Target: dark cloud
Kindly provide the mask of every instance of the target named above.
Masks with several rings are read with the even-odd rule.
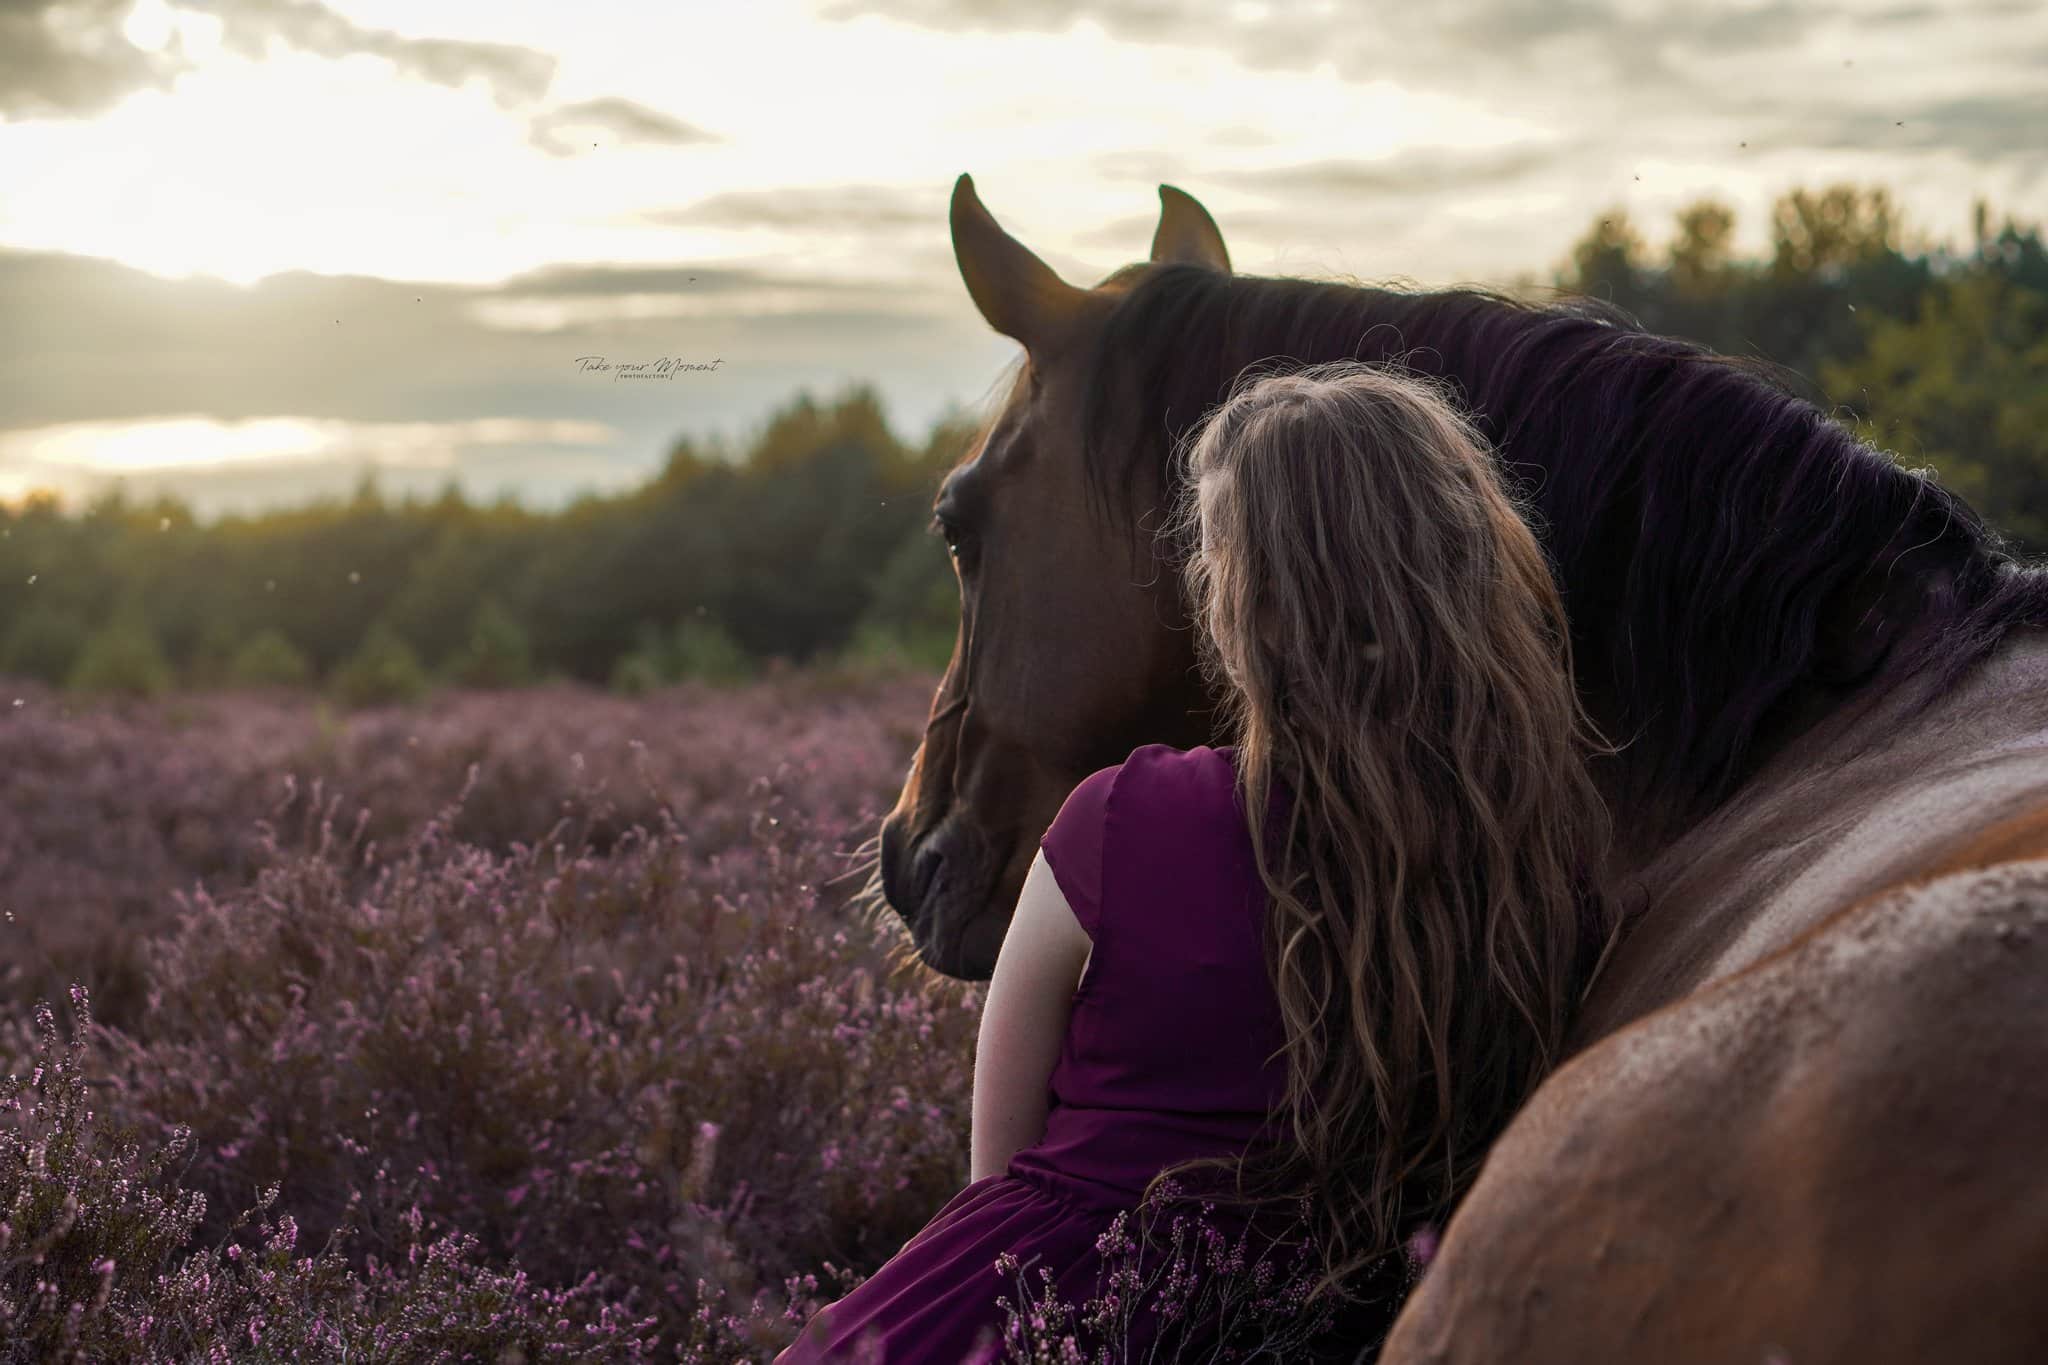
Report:
[[[653,210],[641,216],[641,220],[666,226],[699,226],[723,228],[894,234],[920,230],[944,232],[948,203],[943,191],[910,191],[885,186],[849,185],[719,193],[678,208]]]
[[[1434,3],[1345,6],[1336,15],[1278,2],[1255,17],[1229,0],[831,0],[819,17],[842,21],[871,13],[943,31],[1060,33],[1086,17],[1120,40],[1211,47],[1251,70],[1301,71],[1327,64],[1348,80],[1382,79],[1477,99],[1496,108],[1558,109],[1596,90],[1625,97],[1634,114],[1739,116],[1761,90],[1757,84],[1708,78],[1697,68],[1714,58],[1782,56],[1832,28],[1855,34],[1924,27],[1938,51],[1954,46],[1963,23],[2041,15],[2040,0],[1956,0],[1863,4],[1847,0],[1756,0],[1755,4],[1644,5],[1614,0],[1438,0]],[[2038,86],[2038,72],[2017,52],[1999,53],[2015,85]]]
[[[681,145],[722,140],[715,135],[644,105],[619,97],[602,97],[561,106],[536,116],[530,123],[529,138],[534,145],[556,156],[571,156],[595,149],[594,144],[605,141],[617,144]]]
[[[244,287],[202,277],[170,281],[98,258],[0,249],[0,431],[189,415],[225,421],[284,416],[362,422],[464,422],[483,417],[600,422],[621,433],[612,448],[567,449],[529,442],[456,449],[454,469],[392,469],[387,486],[438,485],[452,475],[480,497],[511,484],[534,505],[552,505],[592,479],[656,469],[677,434],[745,431],[805,387],[821,393],[861,379],[878,382],[900,431],[917,431],[948,403],[977,397],[1016,348],[983,324],[954,275],[943,292],[915,292],[887,282],[830,281],[805,268],[564,265],[528,273],[491,287],[287,273]],[[149,484],[190,492],[208,516],[224,505],[293,501],[310,490],[347,486],[359,462],[342,455],[322,461],[170,470]],[[718,371],[651,383],[614,382],[575,365],[586,354],[632,363],[665,357],[723,361]],[[550,328],[491,325],[494,306],[564,306],[565,320]],[[621,296],[671,295],[700,309],[683,316],[636,316]]]
[[[521,299],[663,294],[694,297],[723,296],[744,300],[747,295],[769,291],[799,290],[818,299],[822,305],[899,293],[902,286],[888,282],[838,278],[741,266],[649,265],[616,265],[600,263],[561,263],[519,274],[483,293],[492,299]]]
[[[1345,74],[1399,78],[1420,68],[1430,77],[1471,71],[1474,63],[1527,62],[1581,44],[1588,56],[1641,77],[1643,63],[1670,47],[1729,52],[1782,44],[1830,16],[1828,6],[1772,0],[1733,11],[1720,7],[1660,7],[1649,13],[1608,0],[1439,0],[1436,4],[1351,7],[1338,16],[1280,3],[1255,18],[1229,0],[884,0],[834,0],[819,12],[827,20],[845,20],[872,13],[940,30],[1058,32],[1087,17],[1117,38],[1221,47],[1254,67],[1308,69],[1330,60]]]
[[[819,19],[844,22],[870,13],[943,31],[1062,32],[1081,16],[1101,20],[1117,36],[1137,36],[1134,30],[1150,25],[1177,33],[1191,18],[1228,7],[1191,0],[1181,4],[1151,3],[1141,0],[1029,0],[1019,4],[1010,0],[830,0],[816,11]],[[1147,36],[1166,36],[1162,31]]]
[[[2048,162],[2048,141],[2034,132],[2048,127],[2048,87],[2038,86],[2026,89],[1920,101],[1901,99],[1888,105],[1820,110],[1776,102],[1766,107],[1771,124],[1750,141],[1757,147],[1810,147],[1883,151],[1950,151],[1979,164],[2017,164],[2036,167]]]
[[[1875,7],[1834,0],[1764,0],[1742,5],[1644,7],[1611,0],[1441,0],[1433,5],[1355,7],[1342,14],[1318,13],[1305,6],[1272,3],[1258,16],[1243,11],[1235,0],[830,0],[817,13],[828,21],[844,21],[872,13],[938,30],[1062,32],[1084,17],[1122,39],[1204,42],[1234,50],[1242,41],[1279,35],[1290,39],[1303,66],[1329,58],[1333,45],[1436,33],[1452,45],[1503,54],[1528,54],[1530,47],[1570,38],[1620,38],[1634,49],[1655,35],[1702,50],[1737,51],[1776,45],[1839,18],[1870,26],[1918,22],[1961,14],[2019,14],[2035,7],[2031,0],[1950,0],[1946,4],[1906,3]]]
[[[1464,190],[1496,188],[1528,180],[1567,163],[1582,149],[1563,143],[1480,149],[1416,148],[1378,159],[1336,158],[1249,169],[1206,169],[1186,158],[1145,151],[1106,153],[1090,163],[1105,180],[1129,179],[1142,184],[1171,183],[1199,197],[1212,185],[1258,192],[1286,205],[1273,211],[1235,209],[1229,213],[1225,231],[1258,236],[1271,233],[1283,240],[1320,227],[1329,230],[1368,228],[1381,232],[1417,215],[1426,200]],[[1075,235],[1077,244],[1123,249],[1147,242],[1157,223],[1157,211],[1115,218]]]
[[[365,53],[391,61],[400,72],[436,84],[457,88],[476,78],[488,84],[500,106],[512,107],[533,102],[545,94],[556,68],[554,56],[517,45],[433,38],[415,38],[357,24],[314,0],[213,0],[204,10],[223,19],[223,44],[247,56],[260,59],[274,42],[330,59]]]
[[[174,40],[161,54],[136,47],[122,31],[133,0],[0,0],[0,117],[91,117],[139,89],[163,86],[192,64]],[[221,19],[223,46],[246,57],[261,58],[276,44],[330,58],[369,54],[386,59],[407,76],[457,88],[474,79],[487,83],[501,107],[529,104],[545,95],[557,62],[550,54],[510,44],[406,36],[357,24],[314,0],[210,0],[208,4],[178,6]]]
[[[1528,178],[1568,161],[1578,149],[1561,143],[1473,150],[1422,147],[1375,159],[1335,158],[1263,168],[1213,171],[1203,178],[1207,181],[1279,196],[1316,197],[1373,196],[1411,198],[1476,187],[1497,187]]]
[[[0,5],[0,118],[89,117],[105,111],[130,93],[148,87],[166,88],[175,74],[188,65],[177,50],[156,53],[137,47],[126,38],[121,27],[133,0],[5,0]]]

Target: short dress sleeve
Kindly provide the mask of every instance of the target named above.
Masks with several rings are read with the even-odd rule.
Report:
[[[1119,764],[1096,770],[1073,788],[1039,842],[1043,855],[1071,909],[1091,940],[1096,939],[1101,910],[1103,854],[1109,796],[1123,765]]]

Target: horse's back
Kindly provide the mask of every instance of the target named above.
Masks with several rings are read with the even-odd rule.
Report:
[[[1849,907],[1770,958],[1647,1016],[1582,1053],[1542,1087],[1499,1142],[1389,1342],[1386,1365],[1432,1362],[1770,1362],[2048,1362],[2048,933],[2048,858],[1951,872]]]
[[[1720,808],[1642,870],[1640,892],[1650,903],[1602,974],[1574,1029],[1576,1041],[1591,1043],[1670,1003],[1750,968],[1855,903],[1942,872],[2048,854],[2048,631],[2017,631],[1961,684],[1926,708],[1915,708],[1913,686],[1898,686],[1876,704],[1802,738],[1773,760]]]

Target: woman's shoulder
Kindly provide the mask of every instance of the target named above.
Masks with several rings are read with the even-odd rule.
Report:
[[[1235,773],[1231,758],[1233,746],[1213,747],[1207,744],[1183,747],[1162,743],[1147,743],[1133,749],[1122,766],[1140,769],[1186,780],[1195,777]]]
[[[1067,841],[1072,831],[1087,829],[1090,839],[1101,839],[1104,825],[1134,818],[1141,825],[1197,809],[1214,811],[1218,801],[1234,790],[1235,769],[1228,752],[1205,745],[1186,748],[1151,742],[1133,749],[1124,760],[1092,771],[1068,792],[1048,834]]]
[[[1238,752],[1235,745],[1180,747],[1151,743],[1136,749],[1119,769],[1117,803],[1120,812],[1146,811],[1154,825],[1195,822],[1204,825],[1208,834],[1232,838],[1245,827],[1244,795],[1239,788]],[[1284,777],[1274,773],[1268,793],[1266,825],[1269,839],[1280,838],[1294,790]]]
[[[1234,773],[1235,745],[1212,746],[1205,743],[1186,748],[1164,743],[1147,743],[1132,750],[1126,762],[1184,774]]]
[[[1134,749],[1119,768],[1117,800],[1123,809],[1139,803],[1155,810],[1161,807],[1215,812],[1221,802],[1226,808],[1235,786],[1234,746],[1213,747],[1206,744],[1185,748],[1153,742]]]

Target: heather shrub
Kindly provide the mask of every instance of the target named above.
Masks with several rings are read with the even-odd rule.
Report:
[[[1416,1226],[1406,1246],[1360,1273],[1347,1298],[1315,1289],[1323,1266],[1307,1238],[1313,1225],[1308,1200],[1297,1202],[1295,1216],[1217,1217],[1216,1204],[1190,1195],[1170,1178],[1136,1207],[1117,1213],[1098,1237],[1093,1292],[1075,1302],[1056,1283],[1056,1270],[1003,1252],[992,1267],[1008,1290],[997,1299],[1002,1324],[994,1356],[1009,1365],[1130,1365],[1138,1361],[1211,1362],[1270,1361],[1358,1364],[1376,1359],[1399,1305],[1423,1275],[1435,1254],[1438,1229],[1427,1223]]]
[[[228,884],[247,874],[255,847],[254,818],[269,807],[278,778],[266,768],[289,748],[290,713],[252,697],[235,709],[232,724],[208,702],[194,732],[179,734],[169,723],[169,703],[122,700],[89,703],[46,689],[14,684],[0,717],[0,900],[0,997],[24,1011],[36,997],[62,998],[72,980],[87,984],[105,1017],[127,1019],[140,1004],[143,984],[136,955],[140,940],[169,923],[171,889],[199,878]]]
[[[827,1266],[824,1285],[816,1274],[787,1277],[779,1294],[757,1289],[751,1297],[737,1298],[723,1286],[704,1280],[695,1286],[699,1307],[674,1344],[677,1365],[726,1365],[738,1361],[766,1361],[796,1338],[810,1318],[820,1309],[858,1285],[864,1276],[841,1268]]]
[[[170,702],[83,703],[26,683],[0,717],[0,807],[0,909],[0,1061],[51,1085],[50,1043],[27,1024],[27,1001],[73,966],[120,988],[118,1019],[89,1022],[91,1074],[73,1110],[106,1136],[90,1184],[11,1176],[8,1208],[32,1185],[35,1235],[65,1274],[29,1270],[16,1300],[37,1354],[95,1359],[301,1358],[754,1360],[774,1355],[823,1303],[856,1284],[965,1183],[970,1059],[979,993],[902,967],[901,933],[845,905],[929,701],[930,677],[846,679],[794,669],[739,690],[684,682],[635,703],[576,687],[433,695],[417,706],[337,714],[291,693],[200,694]],[[66,1187],[88,1211],[60,1231]]]
[[[890,971],[895,931],[819,910],[818,884],[842,869],[836,854],[765,780],[732,798],[753,814],[750,842],[700,860],[674,819],[631,830],[600,858],[571,827],[499,855],[452,839],[454,804],[400,849],[379,850],[328,801],[293,847],[272,837],[265,867],[241,890],[182,895],[179,928],[146,950],[147,1004],[131,1036],[118,1039],[112,1103],[150,1133],[189,1128],[196,1143],[188,1180],[217,1209],[243,1207],[271,1183],[309,1237],[336,1229],[353,1198],[374,1245],[412,1207],[475,1238],[484,1258],[515,1258],[538,1285],[584,1285],[624,1312],[656,1317],[664,1340],[680,1340],[703,1306],[700,1280],[743,1299],[831,1263],[864,1272],[887,1257],[966,1181],[967,1087],[979,992]]]
[[[97,1118],[83,1062],[90,1018],[87,994],[75,989],[72,996],[77,1032],[70,1045],[63,1044],[48,1003],[36,1006],[34,1048],[24,1062],[30,1073],[0,1078],[0,1361],[94,1358],[104,1350],[136,1285],[145,1286],[189,1239],[205,1207],[202,1197],[168,1188],[163,1171],[184,1144],[177,1138],[145,1159],[133,1139]],[[118,1285],[124,1303],[112,1302]]]
[[[289,688],[306,686],[312,679],[312,668],[305,655],[278,630],[266,627],[235,650],[227,665],[226,678],[228,685],[240,688]]]
[[[537,839],[566,815],[589,815],[589,844],[601,853],[633,823],[652,824],[663,801],[690,832],[690,855],[703,859],[747,841],[750,814],[738,797],[756,779],[771,775],[842,849],[871,834],[875,815],[889,805],[930,696],[931,677],[907,674],[831,684],[808,670],[737,690],[684,684],[632,701],[571,684],[498,693],[442,692],[409,707],[336,712],[321,698],[285,692],[181,695],[182,730],[169,702],[86,702],[21,680],[0,701],[0,922],[0,1001],[59,998],[72,980],[90,987],[102,1018],[126,1026],[141,1006],[140,942],[173,923],[172,890],[236,887],[253,875],[259,856],[258,820],[271,820],[288,839],[308,806],[331,795],[370,813],[366,837],[397,847],[455,796],[472,764],[478,770],[452,835],[494,851]],[[828,885],[827,901],[851,886]]]
[[[348,706],[364,707],[411,701],[425,694],[429,686],[429,678],[411,646],[386,623],[379,621],[370,626],[357,650],[337,668],[331,682],[335,694]]]
[[[584,812],[602,796],[613,804],[588,834],[600,852],[630,824],[655,822],[659,803],[666,802],[703,856],[745,841],[751,814],[737,798],[756,779],[779,771],[792,801],[836,836],[864,824],[889,806],[930,694],[931,678],[898,676],[828,687],[802,672],[740,689],[682,682],[640,699],[618,698],[576,685],[433,697],[414,707],[353,715],[319,762],[293,762],[293,772],[322,778],[371,811],[370,836],[386,843],[405,838],[454,795],[472,763],[480,773],[457,817],[456,836],[494,850],[537,838],[565,814]]]
[[[535,1287],[523,1273],[477,1265],[475,1239],[453,1233],[431,1238],[417,1207],[398,1218],[395,1238],[357,1274],[341,1252],[351,1228],[342,1223],[317,1257],[297,1256],[298,1228],[291,1215],[267,1216],[280,1191],[273,1185],[206,1246],[196,1243],[207,1200],[180,1185],[174,1162],[189,1150],[189,1135],[175,1127],[147,1155],[130,1127],[111,1124],[93,1109],[87,1052],[96,1032],[86,992],[73,988],[73,1040],[62,1042],[50,1006],[39,1002],[28,1074],[0,1078],[0,1363],[320,1359],[592,1361],[646,1359],[648,1322],[629,1322],[584,1284],[560,1291]]]

